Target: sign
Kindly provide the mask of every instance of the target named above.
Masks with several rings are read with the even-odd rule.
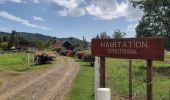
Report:
[[[134,59],[141,59],[154,60],[163,61],[164,59],[164,42],[163,38],[122,38],[120,39],[92,39],[92,54],[93,56],[110,57],[117,58]]]

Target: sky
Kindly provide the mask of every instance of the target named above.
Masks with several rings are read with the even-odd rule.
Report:
[[[135,28],[138,24],[143,14],[142,10],[133,7],[129,0],[0,0],[0,31],[11,32],[11,30],[15,30],[18,32],[25,32],[40,33],[46,35],[53,36],[61,38],[66,37],[75,37],[81,39],[84,37],[89,41],[99,33],[103,32],[107,32],[107,34],[111,36],[115,30],[119,29],[120,30],[127,33],[125,37],[135,37]]]

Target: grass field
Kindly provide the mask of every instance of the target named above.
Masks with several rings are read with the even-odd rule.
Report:
[[[34,70],[48,68],[49,66],[49,64],[41,65],[37,65],[33,67],[34,66],[28,66],[27,60],[28,61],[27,53],[2,53],[4,54],[0,54],[0,72],[3,71],[8,70],[21,72],[26,71],[32,71]],[[31,55],[29,55],[30,57],[31,59]]]
[[[114,98],[117,96],[127,97],[128,95],[128,60],[122,59],[113,59],[109,58],[106,60],[107,76],[107,80],[106,78],[107,83],[107,87],[111,88],[112,90],[112,98]],[[170,86],[170,54],[166,53],[165,61],[163,62],[158,61],[154,61],[153,66],[153,100],[168,100],[169,96]],[[135,98],[138,100],[141,100],[146,99],[146,61],[142,60],[133,60],[133,94],[136,94]]]
[[[93,91],[94,91],[93,88],[93,67],[89,66],[87,63],[80,61],[79,60],[80,66],[80,70],[77,75],[73,82],[71,89],[71,90],[67,96],[66,96],[65,100],[94,100]]]
[[[3,84],[2,80],[1,82],[0,80],[0,89]]]

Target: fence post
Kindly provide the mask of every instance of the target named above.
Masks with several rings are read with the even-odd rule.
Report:
[[[99,57],[95,57],[94,70],[94,90],[95,100],[97,100],[97,89],[99,88],[100,84],[100,61]]]
[[[97,91],[97,100],[111,100],[111,96],[110,89],[108,88],[98,88]]]

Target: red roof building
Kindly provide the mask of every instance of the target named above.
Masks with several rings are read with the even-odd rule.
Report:
[[[51,46],[53,49],[62,48],[64,43],[66,42],[64,41],[59,41],[57,42]]]

